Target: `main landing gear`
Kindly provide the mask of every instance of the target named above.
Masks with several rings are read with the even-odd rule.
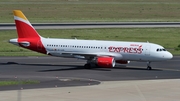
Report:
[[[91,69],[91,64],[90,63],[86,63],[84,66],[85,69]]]
[[[152,68],[150,64],[152,62],[147,62],[147,70],[152,70]]]
[[[85,69],[91,69],[95,67],[97,67],[97,64],[96,66],[94,58],[90,58],[92,59],[87,60],[87,62],[84,66]]]

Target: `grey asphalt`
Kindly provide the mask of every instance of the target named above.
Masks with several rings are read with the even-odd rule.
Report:
[[[86,28],[141,28],[152,27],[150,28],[159,27],[180,27],[180,22],[92,22],[82,23],[78,22],[80,23],[36,23],[32,24],[35,28],[36,29],[69,29]],[[0,30],[9,30],[16,29],[14,23],[0,23]]]
[[[48,57],[1,57],[0,60],[0,80],[9,80],[7,79],[16,80],[38,80],[42,83],[38,84],[25,85],[5,86],[7,87],[2,86],[0,87],[0,91],[7,90],[27,89],[42,88],[64,87],[79,86],[99,85],[102,81],[119,81],[140,80],[147,80],[168,79],[179,79],[180,77],[180,58],[179,56],[175,56],[172,60],[161,62],[156,62],[152,63],[153,70],[146,70],[146,63],[144,62],[132,62],[126,66],[124,65],[118,65],[114,68],[100,68],[88,69],[84,69],[83,66],[86,62],[83,60],[74,59],[68,58],[52,57],[46,56]]]

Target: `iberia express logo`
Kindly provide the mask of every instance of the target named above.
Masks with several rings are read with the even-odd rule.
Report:
[[[128,47],[123,47],[119,46],[119,47],[112,46],[108,47],[109,52],[113,52],[122,53],[128,53],[137,54],[141,54],[143,50],[142,47],[142,45],[134,44],[132,44]]]

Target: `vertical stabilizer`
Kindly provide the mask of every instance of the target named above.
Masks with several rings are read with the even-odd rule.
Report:
[[[15,10],[13,11],[15,23],[16,24],[16,28],[18,36],[18,38],[16,39],[11,39],[9,42],[11,43],[22,47],[28,49],[38,52],[46,54],[47,53],[45,48],[43,44],[43,39],[45,38],[43,38],[39,35],[35,29],[28,20],[23,13],[19,10]]]
[[[15,22],[18,35],[18,38],[35,38],[40,37],[40,36],[28,20],[23,13],[19,10],[15,10],[13,11],[14,17]]]

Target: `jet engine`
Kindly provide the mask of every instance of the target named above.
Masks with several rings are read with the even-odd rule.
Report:
[[[106,68],[111,68],[115,66],[115,61],[113,57],[97,57],[97,60],[96,61],[98,66]]]

